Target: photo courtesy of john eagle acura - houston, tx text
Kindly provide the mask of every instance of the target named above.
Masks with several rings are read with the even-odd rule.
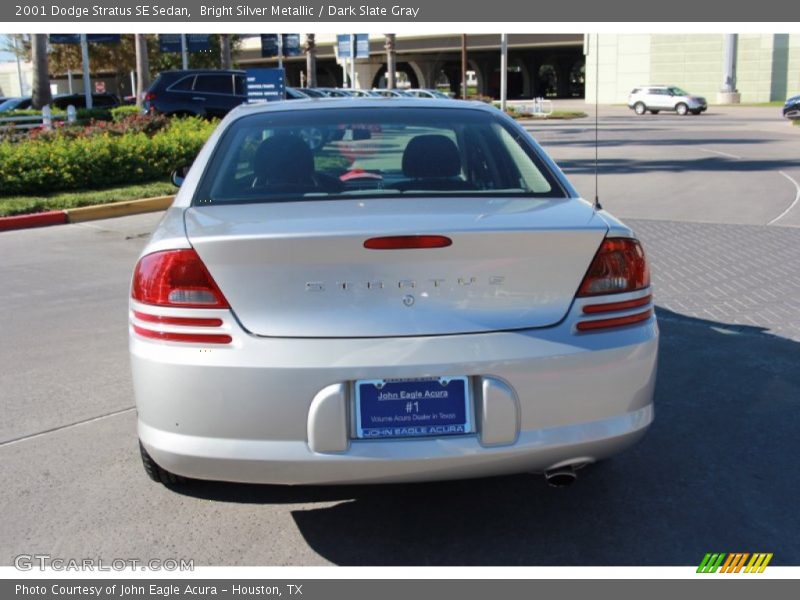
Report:
[[[639,440],[652,423],[658,337],[645,251],[630,229],[594,203],[582,199],[560,170],[525,130],[503,113],[481,102],[377,98],[311,99],[238,106],[226,116],[190,167],[174,172],[178,195],[142,252],[133,272],[129,310],[130,348],[142,460],[150,477],[168,484],[182,478],[282,484],[327,484],[426,481],[535,471],[554,481],[574,480],[576,470],[616,454]]]

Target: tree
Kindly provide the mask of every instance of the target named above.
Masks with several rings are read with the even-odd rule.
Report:
[[[232,68],[231,36],[230,34],[219,34],[220,54],[220,68],[228,70]]]
[[[52,102],[52,97],[50,87],[50,80],[47,47],[47,36],[44,34],[31,34],[31,55],[33,66],[32,108],[40,109]]]

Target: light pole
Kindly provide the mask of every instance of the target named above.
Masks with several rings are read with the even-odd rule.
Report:
[[[85,101],[86,108],[89,109],[93,108],[93,101],[91,89],[89,53],[87,34],[80,34],[80,41],[82,56],[83,77]]]
[[[355,81],[355,68],[356,46],[356,39],[355,34],[350,33],[350,89],[355,89],[356,86]]]
[[[20,51],[18,44],[19,42],[17,35],[13,36],[14,52],[16,58],[16,62],[17,72],[19,83],[19,96],[24,96],[25,94],[24,78],[23,77],[21,64]]]
[[[135,34],[135,43],[136,71],[137,75],[136,80],[136,87],[134,91],[136,98],[136,105],[141,107],[143,102],[144,94],[149,85],[149,65],[147,45],[147,41],[144,34]]]
[[[394,89],[396,86],[396,34],[386,34],[385,37],[386,38],[385,47],[387,55],[387,72],[386,76],[388,89]]]
[[[313,88],[317,86],[316,65],[316,45],[315,34],[311,33],[306,35],[306,54],[307,86]]]
[[[507,34],[501,34],[501,53],[500,76],[500,92],[501,110],[506,111],[507,107],[507,83],[508,61],[508,45]]]
[[[461,65],[462,87],[462,99],[466,99],[467,97],[467,35],[462,33],[461,40]]]
[[[180,34],[181,44],[182,66],[182,70],[188,70],[189,67],[188,62],[188,51],[187,34]]]

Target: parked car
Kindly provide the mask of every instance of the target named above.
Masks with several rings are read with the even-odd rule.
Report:
[[[628,105],[637,115],[642,115],[649,111],[653,114],[657,114],[661,111],[673,111],[680,115],[685,115],[690,112],[693,114],[698,115],[707,110],[707,103],[705,98],[698,96],[692,95],[676,86],[654,85],[634,87],[629,96]]]
[[[295,88],[309,97],[315,98],[319,98],[326,97],[326,94],[320,90],[316,88],[301,87],[299,88]]]
[[[403,90],[396,89],[377,88],[372,90],[375,94],[384,97],[403,97],[405,98],[414,97],[413,95]]]
[[[85,94],[75,93],[73,94],[60,94],[53,97],[52,107],[57,109],[64,110],[71,105],[78,109],[86,108],[86,99]],[[120,100],[116,95],[108,93],[92,93],[92,102],[93,108],[113,108],[121,105]]]
[[[788,98],[783,108],[783,117],[790,119],[800,119],[800,95],[799,95]]]
[[[3,112],[13,110],[22,110],[31,108],[32,101],[32,97],[18,97],[14,98],[6,98],[0,105],[0,112]]]
[[[130,295],[130,350],[142,461],[150,478],[167,483],[187,478],[282,484],[324,484],[398,482],[473,477],[539,471],[553,484],[573,481],[576,469],[615,454],[639,440],[652,422],[658,338],[647,260],[633,230],[580,196],[542,148],[510,117],[485,104],[450,100],[398,99],[390,103],[356,98],[239,106],[230,113],[189,170],[174,174],[181,188],[134,267]],[[323,149],[313,150],[300,133],[310,127],[344,134]]]
[[[143,108],[144,112],[154,112],[169,115],[187,115],[222,118],[233,108],[247,101],[245,78],[245,71],[233,70],[195,69],[197,70],[164,71],[156,79],[145,94]],[[295,88],[286,87],[286,99],[303,99],[309,97]]]
[[[310,96],[298,88],[286,87],[285,90],[286,100],[304,99],[308,99]]]
[[[407,94],[416,97],[424,98],[443,99],[451,99],[448,95],[435,89],[407,89],[409,90],[404,90]]]
[[[320,88],[313,88],[327,97],[341,98],[364,97],[371,97],[375,95],[369,90],[345,88],[339,88],[324,87]]]
[[[189,115],[209,117],[222,117],[235,107],[246,101],[245,80],[244,71],[227,70],[209,70],[198,69],[166,71],[160,73],[144,95],[143,109],[147,112],[171,115]]]

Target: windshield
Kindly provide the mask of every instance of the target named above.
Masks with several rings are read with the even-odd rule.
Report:
[[[246,116],[234,121],[224,133],[202,177],[193,201],[202,205],[243,202],[261,202],[424,195],[428,197],[491,195],[530,197],[566,197],[565,192],[522,133],[488,111],[463,109],[371,107],[362,108],[274,111]]]
[[[684,90],[678,87],[671,87],[669,89],[672,94],[678,96],[687,96],[690,94]]]

